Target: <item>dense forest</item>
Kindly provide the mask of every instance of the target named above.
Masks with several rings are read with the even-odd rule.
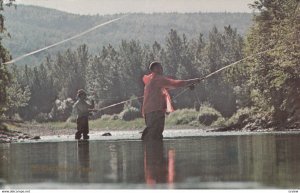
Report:
[[[148,73],[148,66],[151,61],[157,60],[162,61],[165,68],[166,74],[181,79],[187,79],[193,77],[200,77],[225,65],[242,58],[243,39],[235,30],[229,26],[220,31],[214,27],[209,34],[209,40],[205,41],[201,33],[197,39],[188,39],[185,34],[180,34],[175,30],[171,29],[166,38],[166,47],[156,42],[150,45],[146,44],[142,44],[138,41],[134,40],[126,41],[124,39],[116,49],[111,45],[106,46],[97,54],[90,54],[88,46],[82,45],[75,49],[69,49],[63,52],[59,52],[56,56],[48,57],[45,62],[38,66],[33,68],[28,67],[26,64],[24,68],[14,66],[12,70],[15,86],[11,87],[11,94],[14,98],[18,88],[24,91],[17,100],[19,102],[28,100],[28,96],[30,92],[30,98],[26,107],[20,108],[18,112],[23,119],[33,119],[54,111],[55,103],[56,99],[64,100],[70,98],[75,100],[77,90],[81,88],[85,88],[97,103],[99,107],[123,100],[127,99],[133,96],[141,96],[143,92],[142,75]],[[199,98],[200,102],[208,102],[227,116],[231,115],[236,111],[234,89],[221,77],[216,77],[203,84],[192,93],[187,92],[179,98],[176,104],[177,108],[189,107],[193,107],[195,101],[190,99],[196,94]],[[12,107],[17,103],[11,101]]]
[[[25,64],[39,64],[46,56],[55,54],[59,51],[71,48],[75,49],[82,44],[87,44],[91,53],[95,54],[99,52],[103,46],[110,44],[115,47],[119,45],[122,40],[129,40],[134,39],[146,44],[151,44],[155,41],[164,45],[166,34],[172,29],[176,29],[180,34],[184,33],[191,38],[198,38],[200,31],[207,38],[209,31],[215,26],[219,29],[229,25],[237,29],[238,33],[244,35],[251,24],[251,20],[252,14],[246,13],[188,13],[184,14],[176,13],[158,13],[150,14],[136,13],[129,15],[124,19],[106,26],[74,41],[69,42],[56,48],[37,54],[18,63]],[[50,9],[32,6],[27,6],[19,5],[16,7],[10,7],[5,9],[3,13],[6,20],[6,28],[11,34],[11,38],[4,39],[3,43],[10,51],[13,57],[16,57],[59,41],[65,38],[72,36],[89,28],[109,20],[120,17],[122,15],[99,15],[89,16],[72,14]]]
[[[225,117],[239,116],[236,122],[232,123],[231,127],[244,127],[253,122],[261,127],[299,127],[300,117],[299,69],[300,53],[300,15],[299,0],[289,0],[285,1],[275,0],[261,0],[253,2],[252,6],[256,13],[253,17],[254,22],[246,34],[242,33],[233,25],[217,26],[211,14],[204,16],[210,19],[210,26],[208,32],[198,25],[190,31],[182,31],[187,22],[178,22],[178,26],[165,25],[167,32],[160,30],[159,37],[146,38],[151,36],[151,29],[163,21],[167,23],[177,14],[155,14],[150,16],[162,18],[148,21],[153,27],[142,32],[138,30],[131,34],[140,33],[137,37],[123,37],[119,40],[110,37],[117,36],[121,27],[114,23],[115,33],[110,36],[102,36],[107,38],[102,47],[99,51],[93,50],[93,46],[89,44],[82,44],[48,56],[38,65],[25,65],[21,67],[15,65],[10,67],[12,77],[7,88],[6,116],[13,116],[17,114],[24,120],[53,121],[66,120],[72,111],[70,104],[75,100],[76,92],[79,88],[84,88],[96,102],[97,108],[136,96],[140,96],[143,92],[142,76],[148,72],[147,67],[151,61],[158,60],[162,62],[167,75],[175,78],[182,79],[201,77],[229,64],[248,56],[254,56],[223,72],[204,81],[193,91],[186,92],[174,101],[176,108],[192,108],[196,105],[208,104],[217,110]],[[196,17],[202,14],[188,14],[181,17],[195,17],[195,22],[203,23]],[[109,110],[104,113],[117,113],[121,111],[122,107]],[[142,19],[136,20],[143,15],[135,15],[136,19],[135,23],[143,23]],[[130,105],[140,108],[140,101]],[[181,90],[174,90],[171,94],[175,96]],[[128,19],[123,20],[129,27]],[[226,14],[221,17],[230,16],[234,15]]]

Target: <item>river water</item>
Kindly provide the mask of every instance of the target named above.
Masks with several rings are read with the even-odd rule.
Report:
[[[0,188],[57,188],[61,189],[68,188],[118,188],[126,189],[131,188],[191,188],[195,189],[210,188],[288,188],[300,188],[300,134],[281,134],[220,135],[189,137],[165,139],[163,143],[144,144],[139,140],[104,140],[76,141],[72,140],[66,141],[26,143],[0,144]]]

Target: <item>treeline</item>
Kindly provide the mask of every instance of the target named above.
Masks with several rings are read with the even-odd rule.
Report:
[[[134,39],[146,44],[151,44],[155,41],[164,45],[166,35],[171,28],[176,29],[179,34],[185,33],[188,38],[196,38],[201,31],[207,39],[210,30],[215,26],[219,29],[229,25],[237,29],[238,33],[244,35],[251,25],[251,20],[252,14],[248,13],[156,13],[152,14],[134,13],[119,21],[105,26],[98,30],[76,40],[62,45],[56,48],[35,55],[19,62],[16,64],[38,64],[48,55],[54,55],[59,51],[71,48],[76,48],[83,44],[87,44],[91,53],[96,55],[100,48],[109,44],[117,48],[121,41]],[[87,29],[109,20],[117,18],[121,16],[120,14],[108,15],[97,15],[89,16],[72,14],[56,10],[33,6],[28,6],[18,5],[16,8],[12,7],[4,10],[4,14],[6,21],[6,27],[11,33],[11,38],[4,39],[4,44],[10,51],[13,57],[17,57],[21,55],[54,43],[60,41],[65,38],[70,37]]]
[[[2,41],[5,36],[6,38],[8,34],[5,27],[4,22],[4,18],[2,14],[4,9],[5,5],[10,6],[11,6],[13,0],[10,0],[5,3],[7,4],[4,4],[3,0],[0,0],[0,47],[0,115],[2,115],[5,110],[5,109],[7,106],[7,88],[10,82],[10,75],[6,66],[7,65],[3,65],[3,62],[5,62],[9,60],[10,59],[10,55],[8,50],[3,46]],[[0,129],[4,128],[3,127],[3,126],[0,119]]]
[[[254,18],[254,23],[244,40],[237,30],[227,25],[222,31],[213,26],[205,39],[203,34],[199,34],[196,38],[174,30],[169,31],[163,43],[155,41],[150,44],[136,40],[122,40],[117,46],[108,44],[98,53],[91,53],[86,45],[82,45],[77,48],[57,53],[56,56],[49,57],[41,65],[34,67],[26,66],[22,69],[15,67],[11,69],[14,79],[8,87],[17,91],[8,93],[8,98],[12,100],[11,107],[7,107],[7,115],[17,113],[24,119],[29,120],[35,119],[42,113],[47,118],[60,109],[70,112],[68,107],[72,100],[67,98],[75,99],[77,89],[85,88],[96,101],[99,107],[132,97],[142,95],[143,87],[141,79],[144,74],[148,72],[147,67],[151,61],[158,60],[163,63],[166,74],[175,78],[182,79],[197,77],[201,77],[224,66],[248,56],[252,56],[235,66],[204,81],[193,91],[187,92],[176,99],[175,104],[177,108],[193,107],[202,103],[209,104],[221,113],[225,117],[232,117],[228,120],[230,128],[246,128],[251,130],[256,128],[295,128],[299,129],[300,125],[300,36],[300,0],[257,0],[251,5],[256,11]],[[181,90],[174,90],[171,94],[175,96]],[[122,109],[114,109],[115,112],[106,113],[115,113]],[[140,107],[139,103],[131,105]],[[19,104],[13,101],[18,100]]]
[[[143,95],[143,89],[142,76],[148,72],[148,65],[155,60],[161,61],[164,67],[166,74],[178,79],[186,79],[190,78],[201,77],[222,67],[242,58],[243,40],[236,30],[229,26],[220,31],[215,27],[210,31],[208,40],[203,39],[203,34],[199,34],[198,39],[190,39],[184,34],[180,34],[175,30],[172,29],[167,35],[164,46],[156,42],[150,45],[134,40],[127,41],[123,40],[117,48],[110,45],[103,47],[100,53],[96,54],[91,54],[87,45],[82,45],[75,49],[69,49],[64,52],[58,52],[54,57],[49,57],[40,65],[33,68],[27,65],[23,68],[14,66],[12,69],[13,77],[15,77],[14,83],[15,87],[19,87],[20,92],[18,101],[26,101],[30,92],[30,97],[27,106],[16,106],[7,111],[10,117],[16,113],[20,115],[22,119],[30,120],[53,113],[54,108],[65,108],[63,107],[56,107],[57,99],[61,101],[70,98],[75,100],[77,90],[82,88],[86,89],[91,97],[96,101],[98,108],[104,106],[127,99],[133,96],[139,96]],[[234,91],[234,87],[226,81],[226,76],[219,75],[211,78],[203,83],[193,91],[187,92],[176,99],[175,107],[180,108],[194,107],[195,103],[209,103],[227,117],[233,114],[236,110],[236,97]],[[107,113],[116,113],[122,111],[122,106],[106,112]],[[171,93],[175,96],[181,90],[176,90]],[[16,89],[10,95],[16,96]],[[11,104],[17,104],[12,101]],[[67,103],[62,102],[62,105]]]
[[[267,128],[290,127],[299,129],[300,125],[300,61],[300,0],[288,0],[284,1],[276,0],[260,0],[253,2],[252,7],[259,13],[254,18],[255,23],[250,29],[249,34],[246,39],[245,55],[250,55],[257,54],[256,56],[248,60],[240,71],[246,73],[237,73],[233,74],[235,85],[240,86],[240,92],[239,96],[244,100],[241,107],[252,107],[255,115],[253,119],[261,119],[260,125]]]

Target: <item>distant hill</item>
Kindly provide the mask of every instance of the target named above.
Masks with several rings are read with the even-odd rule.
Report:
[[[136,13],[129,16],[119,21],[103,27],[85,36],[45,52],[33,56],[18,63],[22,64],[27,63],[41,63],[45,56],[69,48],[76,48],[81,44],[87,44],[92,53],[97,52],[104,46],[110,44],[114,46],[118,45],[122,39],[128,40],[133,39],[138,40],[142,43],[151,44],[155,41],[164,44],[166,36],[171,29],[176,29],[180,34],[185,33],[188,38],[195,38],[202,32],[206,38],[208,33],[215,25],[218,29],[222,30],[224,26],[229,25],[237,29],[240,34],[244,35],[247,31],[252,22],[252,14],[246,13],[160,13],[149,14]],[[120,17],[122,15],[103,15],[87,16],[72,14],[51,9],[33,6],[28,6],[18,5],[16,9],[12,7],[5,9],[4,13],[7,31],[11,33],[11,38],[5,38],[3,41],[4,45],[10,49],[13,58],[29,52],[59,41],[76,34],[96,25],[114,18]]]

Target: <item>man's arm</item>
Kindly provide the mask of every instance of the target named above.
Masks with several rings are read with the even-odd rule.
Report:
[[[200,81],[200,79],[199,78],[184,80],[176,80],[164,77],[165,78],[163,78],[159,81],[159,85],[162,87],[167,88],[173,88],[189,86],[193,84],[199,83]]]

